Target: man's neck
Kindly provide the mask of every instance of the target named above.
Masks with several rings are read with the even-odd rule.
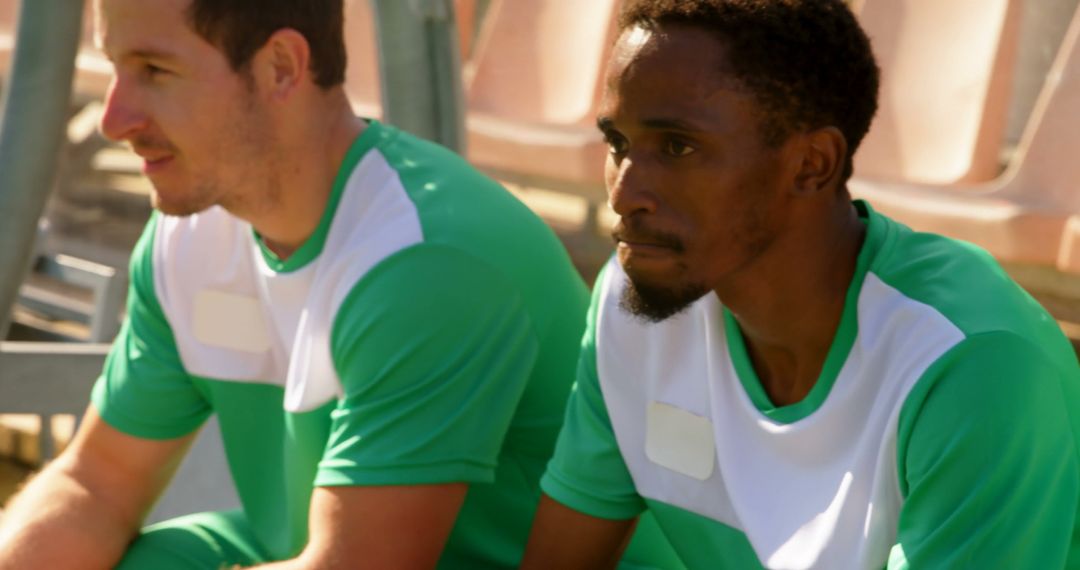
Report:
[[[342,98],[334,108],[318,114],[316,120],[306,121],[292,130],[282,142],[281,159],[267,167],[274,169],[274,182],[278,186],[277,197],[267,208],[235,214],[247,220],[261,236],[264,244],[280,259],[285,260],[304,244],[317,228],[327,208],[335,180],[350,147],[365,128],[365,122],[353,114],[342,94]]]
[[[844,309],[847,292],[855,272],[858,255],[867,230],[852,207],[848,212],[837,212],[835,219],[829,220],[820,227],[788,235],[762,265],[752,269],[733,286],[717,292],[740,326],[751,362],[764,389],[774,404],[780,406],[796,403],[804,398],[817,382],[839,326]]]

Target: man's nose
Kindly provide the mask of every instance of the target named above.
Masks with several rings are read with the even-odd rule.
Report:
[[[100,130],[106,138],[116,141],[129,139],[147,124],[147,116],[142,108],[137,94],[126,81],[114,76],[110,84],[106,98],[105,108],[100,121]]]
[[[652,189],[653,185],[643,160],[628,156],[618,161],[609,158],[606,168],[606,179],[608,190],[608,199],[609,205],[619,216],[626,217],[636,213],[651,213],[656,211],[658,205],[656,196]]]

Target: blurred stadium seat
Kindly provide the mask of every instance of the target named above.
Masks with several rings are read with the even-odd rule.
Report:
[[[378,51],[374,16],[371,5],[371,0],[345,0],[345,37],[348,61],[345,86],[355,112],[361,116],[378,119],[382,118]],[[472,48],[478,14],[476,0],[453,0],[459,37],[460,52],[463,63],[467,64]]]
[[[1080,140],[1077,118],[1080,114],[1080,9],[1077,9],[1012,162],[1002,175],[991,181],[959,188],[941,185],[892,183],[858,179],[851,181],[852,193],[867,199],[879,210],[921,230],[937,232],[973,242],[987,249],[1005,265],[1015,277],[1061,319],[1080,324],[1080,162],[1077,158]]]
[[[492,4],[483,25],[474,57],[474,75],[466,86],[468,101],[468,156],[474,163],[505,179],[524,185],[578,193],[597,203],[606,200],[603,183],[603,166],[607,148],[595,126],[595,110],[600,97],[603,68],[614,39],[618,0],[592,0],[583,3],[572,0],[498,0]]]
[[[882,71],[880,106],[872,128],[856,156],[856,173],[865,178],[945,184],[991,180],[1000,173],[1001,150],[1009,108],[1012,78],[1019,33],[1022,2],[1018,0],[865,0],[858,16],[871,39]]]

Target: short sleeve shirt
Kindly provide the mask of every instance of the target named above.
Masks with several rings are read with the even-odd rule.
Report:
[[[802,402],[778,407],[770,401],[751,364],[738,322],[713,293],[660,324],[642,322],[619,309],[619,297],[628,279],[617,262],[611,260],[596,285],[575,389],[557,450],[542,481],[543,490],[561,503],[594,516],[621,519],[649,509],[689,568],[1056,568],[1080,566],[1077,514],[1080,503],[1080,372],[1074,351],[1052,318],[1007,276],[988,254],[970,245],[909,229],[855,202],[868,231],[837,332],[817,382]]]
[[[218,414],[227,455],[243,508],[262,544],[276,560],[296,554],[306,542],[307,514],[313,486],[470,483],[470,489],[439,566],[470,568],[513,566],[519,559],[539,494],[538,480],[560,427],[584,325],[587,291],[558,240],[546,225],[502,188],[449,151],[373,121],[349,150],[316,233],[286,261],[273,256],[249,225],[219,207],[185,218],[154,215],[134,253],[127,319],[92,397],[104,420],[126,433],[147,438],[173,438],[192,432],[211,413]]]

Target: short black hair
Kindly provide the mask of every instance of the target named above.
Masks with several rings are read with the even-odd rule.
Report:
[[[689,25],[712,32],[726,49],[725,71],[756,100],[762,111],[762,133],[766,144],[776,146],[797,130],[834,126],[842,132],[849,146],[843,176],[845,182],[852,174],[852,157],[868,130],[876,110],[880,74],[868,39],[848,6],[841,0],[628,0],[622,12],[619,26],[621,31],[639,26],[649,30],[667,24]]]
[[[311,55],[310,68],[315,84],[325,89],[345,82],[346,50],[344,42],[344,15],[343,0],[192,0],[186,15],[193,30],[222,51],[233,70],[239,72],[247,69],[255,52],[262,47],[273,33],[284,28],[294,29],[304,36],[310,46]]]

